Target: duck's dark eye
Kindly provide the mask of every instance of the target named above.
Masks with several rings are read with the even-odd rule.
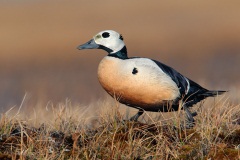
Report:
[[[103,32],[105,33],[102,33],[102,37],[105,38],[109,37],[111,35],[107,32]]]

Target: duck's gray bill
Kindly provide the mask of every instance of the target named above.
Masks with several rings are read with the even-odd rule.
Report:
[[[99,45],[95,43],[94,39],[92,39],[86,43],[81,45],[76,48],[80,50],[85,49],[95,49],[99,48]]]

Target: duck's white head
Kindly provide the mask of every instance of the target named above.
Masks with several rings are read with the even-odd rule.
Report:
[[[106,51],[110,54],[114,54],[114,53],[118,52],[124,48],[126,48],[124,42],[123,43],[123,38],[120,34],[115,31],[111,30],[104,30],[106,31],[102,31],[95,35],[91,40],[86,43],[79,46],[78,45],[78,49],[82,50],[83,49],[102,49]]]

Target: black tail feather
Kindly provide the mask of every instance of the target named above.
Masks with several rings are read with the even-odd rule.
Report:
[[[201,94],[201,96],[210,97],[214,97],[220,95],[221,95],[226,92],[228,91],[208,91],[206,92]]]
[[[186,104],[184,104],[188,107],[192,107],[195,104],[207,98],[208,97],[215,97],[224,93],[228,91],[211,91],[204,89],[203,89],[201,90],[198,92],[197,92],[191,96],[186,100]]]

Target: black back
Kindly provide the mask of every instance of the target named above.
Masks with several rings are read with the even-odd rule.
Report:
[[[179,89],[181,96],[179,99],[175,100],[175,105],[177,105],[179,101],[179,100],[183,100],[183,101],[187,107],[190,107],[195,104],[208,97],[213,97],[217,95],[219,95],[225,92],[226,91],[210,91],[200,86],[200,85],[193,81],[187,78],[178,72],[174,69],[160,62],[153,60],[167,75],[171,77],[171,78],[177,85]],[[189,86],[189,91],[188,89]],[[189,85],[188,83],[189,81]]]

